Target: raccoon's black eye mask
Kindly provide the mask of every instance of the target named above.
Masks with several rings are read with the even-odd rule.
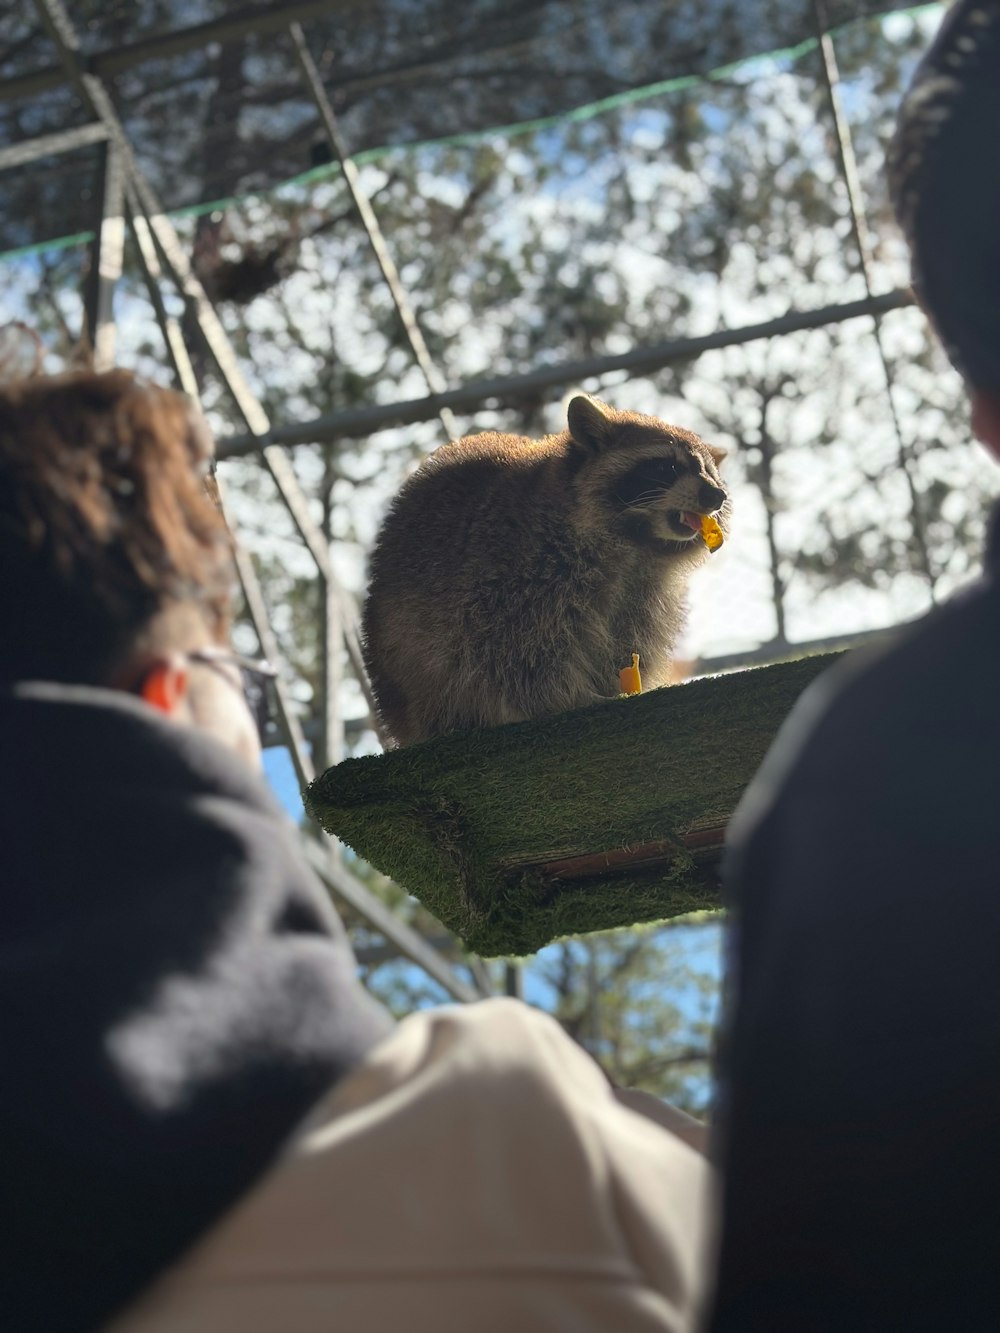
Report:
[[[683,465],[672,458],[647,459],[636,465],[617,480],[613,488],[614,498],[626,508],[656,497],[670,488],[684,473]]]

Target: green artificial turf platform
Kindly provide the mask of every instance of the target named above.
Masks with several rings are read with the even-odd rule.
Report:
[[[665,918],[720,905],[718,865],[726,824],[780,725],[805,687],[842,654],[824,654],[649,691],[531,722],[453,734],[386,754],[345,760],[318,777],[306,792],[306,807],[317,822],[414,895],[474,951],[486,957],[526,955],[558,937]]]

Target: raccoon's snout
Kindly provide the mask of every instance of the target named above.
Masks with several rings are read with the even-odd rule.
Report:
[[[708,513],[713,513],[722,507],[727,498],[727,492],[711,483],[706,482],[701,485],[699,492],[699,505]]]

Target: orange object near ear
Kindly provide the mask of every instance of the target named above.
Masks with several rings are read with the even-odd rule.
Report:
[[[185,666],[167,661],[156,663],[148,672],[143,679],[139,692],[142,698],[153,707],[168,714],[173,714],[187,693],[188,681],[188,672]]]
[[[642,690],[641,679],[639,668],[639,654],[633,652],[631,666],[620,670],[619,675],[621,693],[631,695],[639,694]]]

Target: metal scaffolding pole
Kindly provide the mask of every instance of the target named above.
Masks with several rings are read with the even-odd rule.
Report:
[[[411,350],[422,372],[431,395],[439,395],[447,391],[446,382],[432,359],[373,208],[363,189],[357,168],[350,155],[316,65],[309,51],[301,25],[296,21],[289,26],[289,33],[304,82],[317,109],[332,153],[342,168],[344,180],[401,322]],[[450,408],[438,406],[437,414],[450,439],[457,438],[459,431]]]
[[[264,34],[283,31],[292,20],[305,20],[330,14],[335,9],[362,8],[363,0],[289,0],[260,8],[242,8],[222,17],[199,24],[154,35],[107,51],[94,53],[85,60],[86,71],[103,79],[149,60],[169,58],[216,43],[221,44],[239,39],[251,33]],[[0,81],[0,100],[14,100],[53,90],[67,84],[67,73],[64,63],[57,63]]]
[[[418,934],[400,920],[362,884],[342,866],[331,860],[320,843],[307,840],[304,845],[307,857],[316,872],[336,897],[359,914],[374,928],[395,944],[399,953],[418,965],[456,999],[463,1002],[470,1002],[481,998],[481,994],[459,977],[451,966]]]
[[[0,171],[16,168],[46,157],[60,155],[99,143],[107,143],[108,131],[103,125],[91,123],[72,129],[39,136],[0,150]]]
[[[138,176],[134,181],[136,195],[163,263],[186,301],[209,353],[254,437],[264,438],[271,428],[266,414],[244,379],[228,337],[189,260],[173,228],[148,186]],[[330,561],[328,544],[287,457],[278,446],[262,445],[260,452],[302,540],[316,564],[322,586],[328,587],[331,604],[335,599],[349,657],[369,708],[372,728],[378,733],[379,726],[360,646],[357,611],[352,597],[337,579]]]
[[[871,271],[872,257],[871,237],[850,126],[842,106],[840,95],[840,74],[826,13],[825,0],[813,0],[824,81],[835,130],[839,163],[848,198],[853,234],[859,257],[860,268],[869,300],[873,294]],[[914,479],[912,454],[906,442],[895,400],[892,370],[885,348],[879,314],[873,311],[873,331],[885,382],[886,394],[895,437],[900,466],[908,488],[916,548],[922,571],[927,581],[931,603],[935,602],[935,580],[925,528],[921,498]]]
[[[234,541],[234,562],[245,604],[263,653],[280,672],[274,683],[282,726],[299,783],[304,788],[315,775],[308,748],[297,715],[292,707],[282,672],[282,654],[270,628],[263,596],[252,562],[247,554]],[[129,187],[128,215],[141,273],[155,313],[178,384],[196,403],[200,403],[200,391],[183,335],[177,323],[169,314],[163,300],[161,285],[163,277],[156,248],[145,216],[141,211],[133,188]],[[216,475],[219,501],[225,516],[227,510],[224,489]]]
[[[100,372],[114,366],[116,333],[113,309],[114,292],[122,272],[125,231],[125,172],[121,153],[114,141],[110,140],[103,144],[97,194],[100,209],[90,250],[90,264],[84,298],[86,339],[92,352],[94,368]]]
[[[470,410],[487,405],[512,401],[548,388],[572,386],[607,373],[625,371],[635,375],[652,372],[674,362],[695,359],[705,352],[819,327],[913,305],[914,299],[910,289],[898,289],[852,302],[792,313],[765,322],[733,329],[720,329],[710,334],[633,348],[624,353],[551,364],[522,374],[472,382],[436,396],[349,409],[308,421],[272,428],[264,440],[254,435],[228,436],[218,441],[218,457],[228,458],[257,453],[265,443],[292,446],[362,438],[384,428],[429,420],[436,416],[441,405]]]
[[[342,682],[340,647],[343,640],[341,617],[341,603],[331,582],[324,579],[319,590],[319,609],[321,637],[320,657],[323,680],[321,686],[322,709],[317,760],[321,769],[333,766],[344,757],[345,727],[338,703]],[[324,471],[323,486],[323,532],[328,543],[332,543],[334,515],[332,497],[332,480],[328,463]]]
[[[161,332],[177,386],[195,402],[200,402],[200,390],[180,326],[167,311],[161,290],[162,275],[156,250],[147,221],[139,205],[132,185],[126,187],[127,202],[126,211],[130,232],[134,241],[141,274]]]

